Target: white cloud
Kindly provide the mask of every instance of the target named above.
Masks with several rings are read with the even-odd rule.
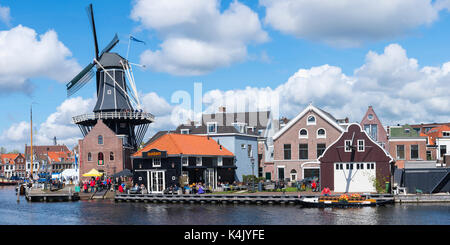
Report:
[[[419,26],[429,25],[438,19],[439,11],[450,6],[448,0],[440,1],[434,5],[430,0],[343,0],[337,1],[331,0],[260,0],[260,4],[266,8],[265,23],[277,30],[301,38],[317,41],[322,41],[331,45],[345,47],[358,46],[367,41],[376,41],[390,39],[408,34]]]
[[[73,59],[70,51],[60,40],[59,42],[56,31],[50,30],[38,37],[36,31],[30,28],[19,25],[9,30],[0,31],[0,89],[5,92],[8,91],[22,91],[29,92],[29,79],[45,77],[61,82],[65,82],[71,79],[81,68],[77,62]]]
[[[10,8],[8,7],[4,7],[0,5],[0,21],[1,21],[7,25],[8,27],[10,24],[11,19],[10,12]]]
[[[141,56],[141,62],[152,70],[160,72],[166,72],[177,75],[198,75],[207,73],[221,67],[225,67],[248,58],[247,45],[254,43],[260,43],[269,40],[266,32],[262,30],[258,15],[245,5],[237,1],[233,1],[225,11],[220,12],[220,1],[212,0],[183,0],[177,1],[137,0],[130,15],[132,19],[141,23],[142,27],[156,30],[162,41],[158,50],[146,50]]]

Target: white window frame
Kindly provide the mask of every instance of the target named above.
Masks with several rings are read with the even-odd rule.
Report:
[[[196,157],[196,166],[202,166],[202,157]]]
[[[307,119],[306,122],[307,120],[307,125],[316,125],[316,117],[313,115],[308,115]],[[309,118],[312,117],[314,118],[314,121],[312,122],[309,121]]]
[[[364,152],[365,150],[365,141],[364,139],[361,139],[357,140],[357,151],[360,152]],[[361,148],[362,146],[362,150]]]
[[[152,167],[161,167],[161,158],[153,158],[152,161]],[[155,162],[159,162],[159,164],[155,164]],[[157,160],[159,161],[154,161]]]
[[[208,122],[207,125],[207,131],[208,135],[210,133],[217,133],[217,122]],[[214,131],[210,131],[210,125],[214,125]]]
[[[309,134],[307,129],[303,128],[299,130],[299,138],[307,139],[308,138],[308,134]],[[302,130],[305,130],[306,131],[306,135],[302,135],[300,134]]]
[[[350,143],[349,146],[351,146],[351,141],[352,140],[345,140],[344,143],[344,151],[347,152],[351,152],[351,147],[348,147],[347,149],[347,142],[349,142]]]
[[[181,129],[181,134],[189,134],[190,132],[190,130],[188,129]]]
[[[223,166],[223,157],[219,156],[217,160],[217,166]]]
[[[326,130],[323,128],[319,128],[316,132],[316,137],[319,138],[326,138]],[[319,135],[319,130],[324,130],[324,135]]]
[[[450,131],[442,131],[442,136],[445,137],[450,137]],[[449,135],[444,135],[444,134],[448,134]]]
[[[239,133],[247,133],[247,125],[246,123],[238,122],[234,122],[236,123],[232,123],[232,127],[233,125],[236,129],[236,125],[239,128],[239,130],[238,128]]]
[[[189,166],[189,157],[185,156],[184,156],[180,158],[182,159],[181,160],[182,166]],[[183,161],[186,160],[186,162]]]

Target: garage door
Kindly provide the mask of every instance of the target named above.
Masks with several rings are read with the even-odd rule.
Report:
[[[371,162],[361,162],[357,163],[334,163],[334,192],[375,192],[376,190],[374,184],[376,173],[376,168],[375,163]]]

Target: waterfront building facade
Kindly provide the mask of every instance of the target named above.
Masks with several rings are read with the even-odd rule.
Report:
[[[51,171],[52,175],[54,173],[60,173],[66,169],[71,169],[75,167],[75,162],[74,164],[75,159],[72,152],[68,151],[70,152],[48,152],[48,161]]]
[[[25,178],[26,177],[25,164],[25,158],[23,154],[19,153],[10,153],[6,154],[1,154],[0,156],[1,160],[0,175],[2,175],[7,178],[10,178],[14,176],[21,178]]]
[[[80,153],[78,158],[79,162],[80,178],[81,180],[83,174],[88,172],[92,169],[95,169],[104,174],[110,176],[125,169],[131,170],[131,156],[132,148],[127,146],[127,140],[125,139],[126,135],[117,135],[105,124],[99,119],[95,125],[78,144]]]
[[[376,185],[384,187],[386,182],[390,182],[391,176],[391,165],[394,161],[387,151],[386,151],[363,130],[359,124],[354,123],[349,125],[345,131],[340,135],[338,139],[329,146],[318,160],[320,161],[320,187],[323,188],[327,187],[336,192],[377,192]]]
[[[365,114],[361,121],[360,125],[374,141],[381,145],[384,149],[388,150],[389,149],[387,133],[381,122],[375,112],[372,106],[369,106],[368,109]]]
[[[338,120],[329,113],[310,104],[299,114],[276,133],[273,138],[274,142],[274,168],[271,174],[272,180],[281,181],[296,181],[308,177],[320,177],[320,162],[317,160],[329,145],[337,139],[341,135],[348,120]]]
[[[408,124],[400,126],[389,126],[389,152],[391,156],[395,159],[395,165],[399,168],[405,168],[405,164],[412,168],[415,165],[420,165],[424,163],[424,161],[429,161],[433,159],[427,152],[427,138],[421,135]]]
[[[270,111],[252,112],[227,113],[225,107],[220,107],[218,113],[210,114],[203,114],[201,123],[191,122],[178,126],[175,132],[182,134],[189,134],[209,136],[234,154],[236,162],[236,181],[242,181],[242,175],[251,175],[262,176],[265,161],[262,160],[263,155],[271,155],[270,151],[273,150],[271,138],[274,133],[275,128],[272,124],[272,116]]]
[[[429,147],[433,149],[437,160],[439,163],[443,163],[445,164],[450,162],[450,126],[446,125],[443,125],[436,127],[429,130],[426,134],[428,141]]]
[[[66,145],[60,145],[56,144],[56,139],[54,145],[33,145],[33,172],[34,174],[43,172],[47,173],[51,173],[51,168],[49,164],[49,158],[48,156],[49,152],[61,152],[70,153],[70,151]],[[26,169],[27,177],[31,174],[31,162],[30,158],[31,146],[25,144],[25,149],[24,154],[26,158]]]
[[[235,175],[236,168],[234,154],[209,136],[205,136],[171,133],[167,133],[154,140],[132,155],[132,158],[134,183],[144,184],[149,193],[158,193],[162,192],[169,187],[179,186],[200,182],[210,189],[216,189],[219,182],[232,184],[235,180]]]

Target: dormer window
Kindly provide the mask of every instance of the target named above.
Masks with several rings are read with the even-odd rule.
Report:
[[[245,123],[234,122],[236,123],[232,123],[232,124],[236,129],[239,133],[246,133],[246,130],[247,128]]]
[[[99,135],[98,138],[98,143],[99,145],[103,145],[103,139],[102,135]]]
[[[207,133],[217,133],[217,122],[210,122],[208,123],[207,124]]]
[[[450,131],[443,131],[443,137],[450,137]]]
[[[307,125],[315,125],[316,123],[316,118],[315,117],[311,115],[311,117],[310,115],[307,119]]]
[[[326,133],[325,129],[321,128],[319,130],[318,128],[317,134],[317,138],[326,138]]]
[[[301,129],[299,132],[299,138],[308,138],[308,131],[305,129]]]
[[[189,134],[189,129],[181,129],[181,134]]]

